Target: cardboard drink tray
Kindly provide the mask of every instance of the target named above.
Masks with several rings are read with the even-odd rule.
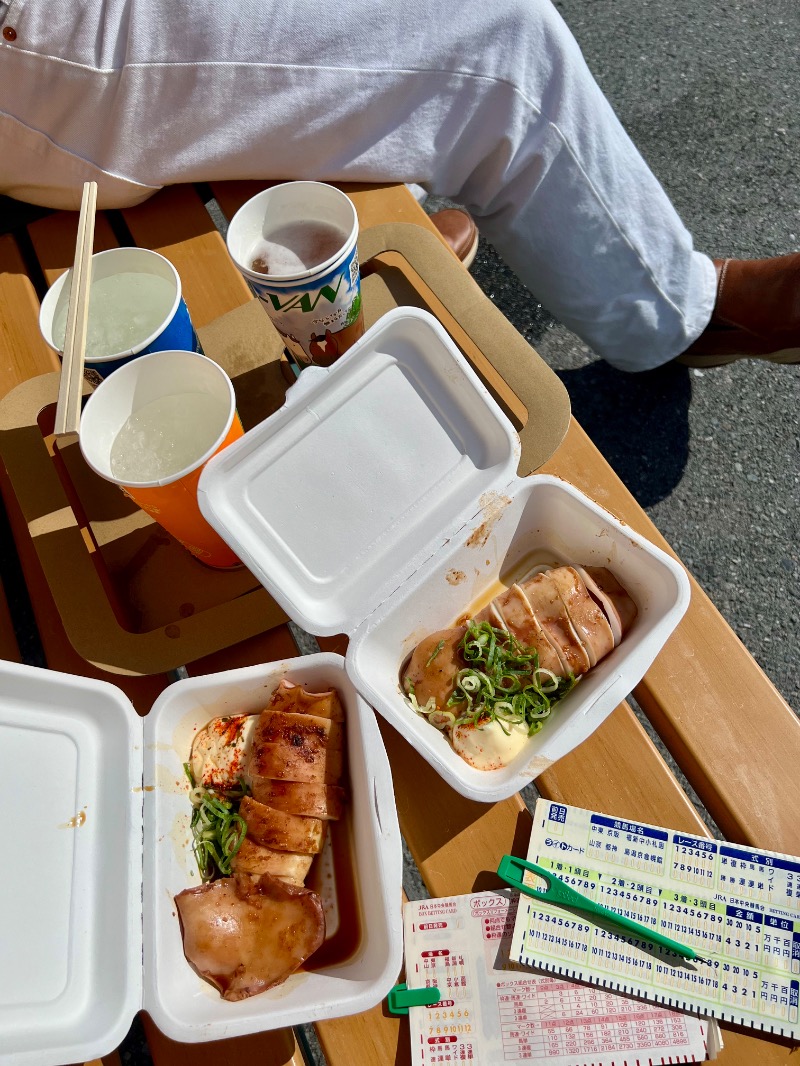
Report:
[[[0,451],[68,637],[78,653],[100,668],[123,674],[150,674],[168,671],[255,635],[285,620],[285,614],[247,568],[222,573],[202,565],[114,486],[95,475],[84,462],[77,444],[55,448],[52,434],[60,374],[37,376],[17,387],[0,402]],[[571,412],[566,391],[558,378],[495,307],[438,239],[419,226],[391,223],[363,231],[359,244],[366,326],[394,307],[408,305],[424,308],[437,316],[519,433],[521,445],[520,473],[532,473],[552,455],[566,433]],[[282,342],[256,299],[197,331],[206,354],[221,364],[232,377],[245,431],[281,407],[292,375],[284,361]]]

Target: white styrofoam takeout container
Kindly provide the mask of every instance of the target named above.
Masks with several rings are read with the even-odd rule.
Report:
[[[197,488],[201,511],[290,616],[313,635],[349,634],[346,668],[360,694],[410,741],[455,790],[474,800],[493,802],[510,796],[587,737],[640,680],[689,605],[689,582],[681,566],[568,483],[548,475],[517,476],[520,448],[517,433],[437,320],[422,309],[398,308],[385,315],[330,369],[307,368],[288,392],[284,406],[207,463]],[[556,565],[567,562],[609,567],[635,600],[640,613],[619,647],[585,676],[510,765],[493,771],[476,770],[455,754],[447,738],[409,708],[399,685],[402,666],[416,644],[500,592],[499,578],[519,579],[532,564]]]
[[[0,967],[0,1063],[7,1066],[51,1066],[94,1059],[118,1047],[139,1008],[147,1010],[163,1034],[185,1043],[221,1039],[364,1011],[381,1000],[395,983],[402,962],[401,845],[388,762],[374,716],[347,678],[341,655],[319,654],[175,682],[162,693],[145,719],[139,718],[124,693],[108,683],[0,661],[0,790],[6,811],[15,812],[8,842],[14,853],[0,882],[3,948]],[[316,688],[333,686],[340,692],[346,711],[347,758],[354,869],[362,936],[353,956],[327,968],[294,974],[276,989],[230,1004],[192,969],[184,957],[174,895],[200,882],[190,845],[188,783],[183,770],[195,732],[217,715],[261,710],[281,677]]]

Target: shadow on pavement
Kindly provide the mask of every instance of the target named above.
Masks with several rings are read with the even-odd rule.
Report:
[[[689,440],[688,410],[691,397],[691,385],[688,368],[673,363],[638,374],[623,373],[602,362],[596,362],[579,369],[556,371],[569,393],[573,414],[641,505],[648,507],[667,497],[680,481],[688,458]]]
[[[691,381],[688,368],[675,363],[638,374],[623,373],[600,360],[576,369],[553,369],[566,386],[575,416],[640,504],[646,508],[667,497],[681,480],[688,459],[689,437],[688,413],[691,396]],[[492,246],[481,237],[478,254],[471,272],[485,294],[552,366],[543,339],[557,322],[506,265]],[[424,205],[429,211],[451,203],[432,199]]]

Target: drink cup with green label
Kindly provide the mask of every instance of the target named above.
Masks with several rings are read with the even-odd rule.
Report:
[[[265,189],[242,206],[231,222],[227,236],[228,252],[257,295],[293,357],[302,365],[329,366],[364,333],[357,248],[358,220],[352,200],[336,188],[320,182],[295,181]]]

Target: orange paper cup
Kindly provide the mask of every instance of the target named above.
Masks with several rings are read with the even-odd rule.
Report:
[[[80,419],[80,447],[85,460],[96,473],[119,487],[199,560],[215,568],[231,568],[242,564],[227,544],[204,519],[197,504],[197,485],[204,465],[210,458],[243,434],[230,378],[219,365],[202,355],[186,351],[163,351],[141,356],[111,373],[90,396]]]

